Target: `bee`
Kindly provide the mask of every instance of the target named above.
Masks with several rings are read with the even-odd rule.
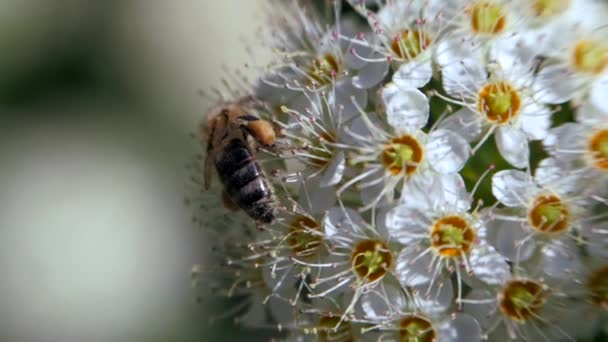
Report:
[[[259,224],[269,224],[274,222],[276,214],[276,202],[272,188],[263,170],[255,159],[255,152],[254,143],[261,147],[272,147],[277,139],[275,129],[271,123],[249,113],[243,101],[219,105],[208,112],[206,121],[202,126],[202,139],[207,142],[207,149],[204,164],[204,186],[208,191],[212,178],[212,169],[214,165],[224,187],[223,194],[224,207],[233,210],[242,209]]]

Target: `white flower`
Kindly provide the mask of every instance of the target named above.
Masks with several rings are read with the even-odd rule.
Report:
[[[576,239],[576,232],[581,231],[583,223],[588,219],[585,208],[588,201],[584,197],[575,195],[571,181],[567,178],[559,178],[553,173],[557,169],[553,167],[552,160],[548,159],[541,162],[534,178],[525,172],[514,170],[504,170],[496,173],[492,178],[492,193],[506,209],[494,209],[492,215],[494,219],[488,223],[489,228],[495,232],[495,245],[498,251],[512,262],[518,263],[530,258],[539,245],[548,253],[548,249],[559,250],[568,255],[577,252],[571,248],[571,240]]]
[[[442,287],[436,287],[431,295],[425,296],[423,291],[414,287],[407,294],[402,288],[389,284],[365,294],[361,300],[361,304],[364,320],[372,324],[371,329],[381,335],[381,340],[418,341],[441,341],[472,342],[481,341],[480,325],[470,316],[462,313],[450,315],[448,313],[453,297],[453,292],[451,284],[447,283]]]
[[[355,184],[364,195],[366,188],[370,192],[363,198],[366,203],[362,210],[376,207],[383,199],[388,203],[392,202],[397,191],[404,195],[406,186],[411,179],[422,176],[429,177],[458,172],[465,165],[470,153],[469,144],[460,136],[446,129],[436,129],[427,134],[420,130],[428,116],[427,110],[413,108],[409,110],[387,109],[388,120],[394,125],[391,129],[386,127],[374,116],[363,113],[361,118],[355,119],[347,132],[356,143],[356,150],[350,157],[350,162],[354,165],[360,165],[364,168],[359,174],[352,178],[340,188],[339,192]],[[412,88],[411,93],[420,92]],[[413,96],[425,97],[420,94]],[[404,101],[404,106],[409,105]]]
[[[505,260],[486,240],[486,231],[484,215],[470,208],[471,200],[464,187],[464,183],[460,175],[443,175],[439,184],[424,184],[418,181],[410,183],[403,200],[403,204],[394,208],[387,213],[385,224],[391,237],[403,244],[405,248],[397,258],[396,275],[404,286],[418,286],[439,281],[442,271],[446,270],[457,275],[457,302],[462,299],[462,281],[461,266],[468,273],[488,284],[501,283],[509,274],[509,267]]]
[[[527,167],[529,160],[529,152],[528,141],[541,139],[545,137],[550,126],[552,113],[549,108],[538,102],[532,87],[536,80],[533,66],[530,61],[522,62],[518,59],[512,58],[508,48],[513,47],[512,42],[502,40],[497,42],[492,54],[494,61],[486,66],[483,56],[471,54],[464,49],[468,48],[454,41],[452,46],[446,46],[444,58],[448,58],[450,64],[444,64],[442,76],[445,90],[452,98],[445,98],[445,100],[463,107],[438,126],[442,128],[449,128],[471,141],[481,139],[472,151],[476,151],[490,135],[494,134],[497,146],[502,156],[512,165],[519,168]]]

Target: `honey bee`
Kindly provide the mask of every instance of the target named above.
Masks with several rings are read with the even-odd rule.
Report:
[[[262,147],[272,147],[276,140],[276,131],[271,123],[249,113],[245,104],[241,102],[236,102],[219,105],[208,112],[206,121],[202,126],[202,139],[207,142],[207,149],[204,164],[204,183],[205,189],[209,189],[212,177],[212,168],[214,164],[224,189],[223,194],[224,207],[233,210],[242,209],[259,224],[268,224],[273,223],[276,215],[276,202],[271,185],[268,181],[263,170],[256,161],[254,143]]]

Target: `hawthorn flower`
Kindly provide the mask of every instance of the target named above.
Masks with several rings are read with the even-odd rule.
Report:
[[[477,208],[471,211],[471,197],[467,194],[462,177],[456,175],[444,175],[438,183],[416,181],[410,184],[403,199],[402,204],[388,211],[385,224],[391,237],[403,244],[405,248],[397,258],[396,275],[404,286],[420,285],[426,283],[432,284],[442,278],[442,271],[448,271],[456,274],[458,293],[456,297],[458,303],[462,298],[462,268],[469,274],[473,275],[486,283],[495,284],[510,271],[505,259],[488,243],[484,214],[477,212]]]
[[[444,68],[443,79],[445,91],[453,98],[444,98],[447,101],[463,107],[444,121],[439,127],[452,129],[470,141],[479,141],[473,151],[476,151],[493,133],[499,151],[504,159],[517,168],[527,167],[529,160],[529,141],[544,139],[551,124],[551,110],[538,100],[533,88],[536,81],[535,71],[531,63],[512,58],[506,49],[511,43],[502,40],[493,51],[492,55],[495,61],[485,65],[482,56],[471,57],[469,56],[461,57],[465,52],[466,46],[455,46],[453,51],[446,50],[442,58],[447,58],[459,71]],[[463,64],[457,63],[463,57]]]
[[[345,295],[350,299],[347,305],[342,308],[342,315],[336,327],[354,312],[355,306],[363,294],[384,282],[385,278],[391,276],[393,272],[396,252],[384,232],[375,230],[374,227],[369,226],[357,212],[351,209],[344,209],[337,207],[329,210],[325,216],[324,221],[325,232],[329,255],[322,263],[313,263],[293,257],[294,262],[319,270],[319,274],[311,285],[312,293],[309,298],[323,298],[330,297],[337,301],[339,297]]]
[[[560,126],[553,128],[543,142],[547,150],[556,161],[558,165],[572,174],[577,174],[588,179],[589,184],[600,182],[599,187],[603,181],[608,181],[608,111],[602,112],[590,103],[586,103],[578,109],[577,114],[578,123],[566,123]]]
[[[534,177],[524,172],[515,170],[505,170],[497,172],[492,178],[492,193],[506,209],[494,209],[493,220],[489,222],[490,228],[496,230],[495,243],[496,249],[509,260],[515,262],[524,261],[531,257],[535,250],[537,245],[558,250],[564,250],[567,254],[572,253],[570,240],[576,240],[584,222],[590,218],[584,208],[588,202],[584,197],[574,195],[571,180],[567,178],[558,179],[553,173],[555,168],[542,166],[550,166],[551,159],[542,162]]]
[[[444,287],[436,288],[431,296],[425,296],[423,290],[415,287],[406,290],[391,284],[387,284],[364,295],[361,300],[361,309],[364,317],[363,321],[368,322],[373,325],[367,329],[381,336],[376,340],[425,341],[463,341],[472,342],[481,340],[481,334],[480,327],[476,320],[467,314],[459,313],[449,314],[453,297],[453,288],[447,283]]]
[[[419,129],[424,125],[429,112],[421,111],[410,111],[408,116],[404,111],[387,109],[388,120],[394,127],[388,128],[379,120],[362,112],[361,117],[355,120],[347,132],[352,138],[358,142],[354,152],[349,159],[354,167],[360,165],[363,170],[357,175],[344,184],[338,191],[339,193],[355,183],[361,191],[365,205],[361,210],[374,208],[384,199],[388,204],[393,200],[397,189],[403,197],[407,184],[414,178],[423,176],[430,177],[458,172],[464,165],[469,157],[470,149],[469,144],[457,134],[445,129],[433,129],[428,134]],[[413,92],[420,92],[414,88]],[[365,189],[370,191],[365,194]]]
[[[573,339],[556,324],[567,312],[564,299],[565,295],[558,287],[552,287],[544,282],[542,277],[534,277],[517,271],[508,277],[500,284],[486,288],[477,288],[468,293],[465,300],[464,312],[474,317],[481,325],[483,338],[491,340],[521,339],[527,341],[544,340]]]

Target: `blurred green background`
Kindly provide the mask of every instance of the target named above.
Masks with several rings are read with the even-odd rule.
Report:
[[[0,276],[0,341],[169,341],[236,340],[236,331],[223,334],[222,326],[208,327],[206,307],[196,303],[196,292],[190,289],[189,273],[193,263],[201,263],[206,245],[203,236],[191,223],[192,210],[184,205],[183,198],[192,189],[185,166],[195,155],[197,146],[189,137],[210,104],[196,93],[220,82],[222,63],[234,68],[250,61],[240,36],[252,38],[252,30],[262,24],[259,7],[262,0],[182,0],[178,1],[144,0],[1,0],[0,5]]]

